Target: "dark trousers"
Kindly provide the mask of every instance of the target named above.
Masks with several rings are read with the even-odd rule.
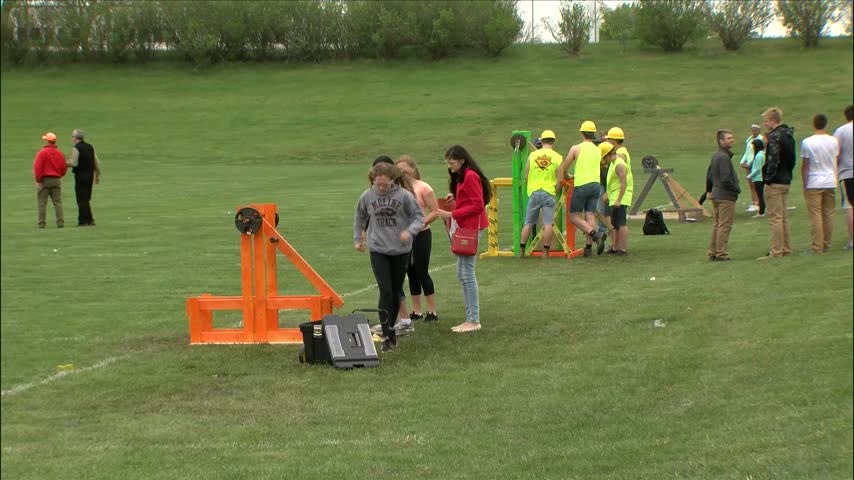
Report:
[[[409,259],[409,253],[401,255],[387,255],[376,252],[371,252],[370,257],[372,269],[380,292],[378,307],[381,311],[380,319],[384,336],[388,338],[394,338],[395,333],[394,326],[395,320],[400,304],[400,293],[403,288],[404,279]]]
[[[94,172],[77,172],[75,175],[75,190],[76,200],[78,207],[78,225],[86,225],[93,224],[94,221],[90,205],[94,181]]]
[[[766,207],[764,195],[764,182],[759,181],[757,182],[753,182],[758,199],[759,205],[759,215],[764,215]]]
[[[429,296],[435,293],[434,285],[431,277],[429,274],[429,264],[432,247],[432,237],[431,230],[428,229],[420,232],[415,238],[413,245],[412,258],[407,270],[407,276],[409,281],[410,295],[421,295],[423,290],[424,296]]]

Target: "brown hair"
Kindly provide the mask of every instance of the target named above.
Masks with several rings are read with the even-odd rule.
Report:
[[[414,194],[414,191],[410,177],[402,172],[400,168],[393,164],[383,162],[375,164],[369,171],[368,178],[370,183],[373,184],[374,180],[377,176],[387,176],[392,182],[397,184]]]
[[[734,133],[730,130],[726,129],[720,129],[717,131],[716,138],[719,143],[723,138],[725,135]]]
[[[413,177],[418,180],[422,179],[421,178],[420,172],[418,168],[416,163],[412,157],[408,155],[403,155],[398,159],[397,163],[404,163],[412,169],[414,173]]]

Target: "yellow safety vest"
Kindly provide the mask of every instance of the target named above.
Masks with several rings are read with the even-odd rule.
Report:
[[[529,155],[528,162],[527,195],[530,197],[532,193],[538,190],[543,190],[551,195],[555,195],[555,187],[557,179],[556,171],[563,159],[561,155],[550,148],[544,148],[534,151]]]
[[[609,205],[613,205],[619,196],[620,186],[620,181],[618,176],[615,171],[618,164],[623,164],[626,169],[626,189],[620,204],[627,207],[631,205],[633,189],[633,178],[631,169],[622,158],[619,157],[611,163],[608,170],[607,179],[607,193]]]
[[[585,141],[580,144],[579,153],[575,163],[574,184],[576,188],[589,183],[599,183],[600,164],[601,156],[600,149],[593,142]]]

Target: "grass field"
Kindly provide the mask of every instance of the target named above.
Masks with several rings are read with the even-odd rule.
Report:
[[[352,251],[352,213],[374,156],[412,154],[437,192],[447,191],[443,152],[455,142],[468,147],[490,177],[510,176],[510,131],[554,129],[562,154],[575,142],[581,120],[623,127],[634,159],[653,153],[684,187],[699,195],[718,127],[735,130],[739,158],[745,134],[767,106],[780,105],[798,140],[810,134],[811,115],[823,111],[837,127],[854,88],[851,39],[838,39],[806,52],[793,40],[757,40],[735,55],[709,42],[674,56],[601,44],[580,59],[567,59],[553,46],[515,46],[498,60],[460,59],[431,64],[362,62],[314,65],[229,65],[201,72],[171,65],[21,69],[2,72],[0,134],[2,257],[2,479],[256,479],[260,478],[505,479],[628,478],[851,479],[854,457],[852,255],[845,250],[844,212],[838,210],[832,253],[757,263],[769,246],[768,226],[743,212],[750,198],[742,194],[730,244],[733,263],[706,262],[710,223],[669,224],[672,236],[643,237],[634,221],[628,257],[546,262],[502,258],[478,261],[483,331],[462,337],[448,331],[463,319],[462,297],[446,242],[436,235],[432,260],[441,322],[421,325],[374,369],[343,371],[297,363],[297,345],[189,346],[185,299],[200,293],[240,294],[239,241],[232,221],[236,205],[276,202],[282,219],[279,230],[346,300],[345,310],[377,303],[367,256]],[[103,177],[93,199],[97,228],[51,228],[38,230],[31,164],[43,131],[56,131],[67,153],[73,128],[85,128],[103,163]],[[793,243],[797,252],[807,249],[809,234],[798,172],[790,200]],[[280,261],[280,292],[311,293],[309,285]],[[65,180],[66,224],[77,223],[72,185]],[[643,205],[664,205],[666,196],[659,185]],[[217,313],[217,325],[235,324],[238,313]],[[293,326],[307,315],[288,311],[282,321]],[[647,180],[635,160],[635,192]]]

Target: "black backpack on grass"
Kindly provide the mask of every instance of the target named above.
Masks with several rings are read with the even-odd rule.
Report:
[[[643,231],[644,235],[662,235],[670,233],[664,221],[663,213],[657,209],[649,209],[646,213],[645,220],[643,226]]]

